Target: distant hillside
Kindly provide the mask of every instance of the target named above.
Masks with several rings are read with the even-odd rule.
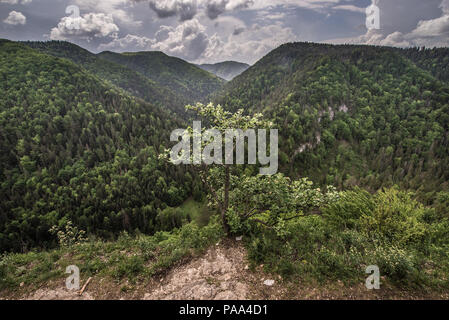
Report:
[[[420,67],[428,71],[438,79],[444,81],[449,81],[449,48],[435,48],[431,49],[427,48],[411,48],[407,49],[397,49],[400,53],[404,55],[410,59]]]
[[[227,61],[223,62],[214,64],[204,64],[197,66],[225,80],[229,81],[233,79],[248,69],[250,65],[233,61]]]
[[[322,184],[332,184],[344,188],[360,185],[374,191],[383,186],[399,185],[404,188],[416,189],[428,199],[435,199],[437,191],[449,189],[449,171],[444,169],[449,167],[449,84],[441,81],[448,77],[440,70],[447,70],[449,49],[406,50],[385,47],[332,45],[305,43],[289,43],[281,46],[267,55],[243,74],[227,84],[224,90],[216,100],[229,110],[245,109],[247,113],[262,112],[268,118],[274,119],[282,137],[280,143],[280,158],[282,170],[293,176],[307,176]]]
[[[170,89],[183,97],[192,103],[199,101],[205,101],[208,96],[216,91],[221,89],[224,84],[223,80],[181,59],[169,56],[161,52],[146,52],[126,53],[120,54],[107,51],[99,54],[98,56],[109,61],[122,65],[139,73],[161,85]]]
[[[190,195],[192,176],[184,176],[185,170],[178,166],[169,166],[158,159],[158,152],[166,147],[170,132],[183,124],[163,109],[135,98],[109,85],[69,60],[57,58],[16,42],[0,40],[0,89],[0,224],[0,251],[25,251],[36,246],[45,247],[51,245],[55,238],[48,232],[53,225],[64,225],[69,220],[90,233],[110,239],[123,230],[151,233],[159,229],[157,215],[164,207],[178,205]]]
[[[96,55],[72,43],[63,41],[33,42],[28,41],[23,43],[32,48],[57,57],[68,59],[81,66],[92,74],[101,78],[137,97],[141,98],[150,103],[166,108],[177,113],[184,113],[184,106],[192,102],[183,96],[178,94],[169,88],[131,69],[116,63],[103,59]]]

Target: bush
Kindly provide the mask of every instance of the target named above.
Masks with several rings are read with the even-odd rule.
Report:
[[[375,208],[370,212],[365,213],[360,220],[360,229],[367,234],[375,233],[390,240],[394,244],[405,245],[422,241],[426,235],[426,225],[423,219],[427,210],[423,205],[412,199],[411,194],[394,188],[392,188],[377,193],[374,198],[375,204]]]
[[[364,215],[371,215],[375,207],[375,203],[373,197],[366,191],[357,188],[355,191],[350,191],[342,192],[338,201],[332,203],[323,209],[323,214],[327,221],[335,227],[342,230],[355,228],[358,224],[360,218]]]
[[[434,210],[425,207],[412,198],[412,194],[391,188],[372,195],[365,191],[357,189],[340,193],[340,198],[322,209],[323,215],[305,216],[283,221],[281,233],[275,228],[268,228],[261,225],[252,225],[248,230],[249,239],[246,243],[250,260],[258,264],[264,264],[266,271],[278,273],[287,276],[295,275],[305,280],[312,279],[323,281],[335,280],[363,282],[366,277],[365,268],[369,265],[376,265],[380,268],[381,276],[385,276],[388,281],[405,286],[427,285],[447,288],[449,284],[449,220],[434,217]]]
[[[59,226],[54,226],[48,231],[57,236],[59,245],[62,247],[69,247],[73,245],[82,243],[87,241],[86,234],[84,230],[79,230],[75,225],[74,227],[72,223],[69,219],[69,221],[65,221]]]

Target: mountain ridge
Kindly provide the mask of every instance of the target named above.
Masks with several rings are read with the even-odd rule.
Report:
[[[217,94],[215,101],[231,112],[243,108],[248,115],[260,111],[267,117],[275,120],[282,136],[280,143],[280,160],[284,172],[294,176],[308,176],[323,184],[338,184],[340,188],[360,184],[374,191],[383,186],[397,184],[417,190],[422,189],[421,193],[426,199],[435,195],[423,195],[429,192],[448,189],[449,176],[441,170],[449,161],[449,154],[443,150],[448,141],[449,111],[449,94],[448,83],[437,79],[438,67],[423,69],[414,62],[423,58],[410,59],[409,55],[417,49],[402,49],[383,47],[352,45],[336,45],[305,43],[288,43],[272,51],[239,77],[226,84],[223,90]],[[449,49],[428,49],[427,55],[442,56],[441,63],[445,67],[444,55],[449,54]],[[422,158],[423,164],[416,163],[411,158]],[[430,165],[436,160],[441,165]],[[425,188],[420,181],[426,181]],[[371,154],[379,155],[372,159]],[[339,160],[350,157],[344,162]]]
[[[219,77],[228,81],[230,81],[239,75],[247,70],[250,66],[249,64],[233,61],[224,61],[219,63],[211,64],[201,64],[197,66],[209,72],[214,74]]]

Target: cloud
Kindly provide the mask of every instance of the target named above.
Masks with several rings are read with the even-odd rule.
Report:
[[[142,36],[128,34],[124,37],[115,39],[110,42],[105,44],[102,44],[97,48],[101,51],[106,51],[106,50],[122,52],[125,51],[141,51],[152,50],[152,46],[155,42],[155,40]]]
[[[135,1],[127,0],[100,0],[102,1],[94,0],[75,0],[75,4],[79,6],[81,10],[96,13],[104,13],[112,15],[113,19],[115,19],[129,27],[138,27],[142,25],[142,21],[135,21],[133,15],[129,12],[128,7],[133,5]]]
[[[423,38],[436,37],[445,36],[449,37],[449,14],[445,14],[445,15],[439,18],[425,21],[420,21],[417,26],[417,28],[412,31],[408,36],[410,38]]]
[[[26,17],[20,12],[15,11],[11,11],[6,19],[3,20],[4,23],[11,25],[25,25],[26,23]]]
[[[50,39],[55,40],[83,39],[89,41],[94,38],[107,37],[117,37],[117,32],[120,30],[113,20],[112,15],[107,15],[103,13],[89,13],[77,18],[69,17],[63,17],[60,21],[57,26],[52,29],[50,35]]]
[[[206,14],[211,20],[215,19],[226,11],[237,10],[249,7],[254,4],[254,0],[206,0],[204,4],[206,8]]]
[[[194,19],[186,21],[176,27],[166,26],[161,26],[159,30],[155,33],[155,38],[151,38],[128,34],[128,35],[122,38],[116,39],[106,44],[101,44],[98,49],[101,50],[110,50],[123,51],[124,49],[137,51],[148,50],[153,50],[162,51],[170,55],[179,57],[188,60],[193,61],[202,56],[207,49],[214,45],[214,38],[209,38],[205,31],[205,27],[195,18]]]
[[[440,2],[437,0],[427,0],[433,2],[433,6],[425,6],[421,1],[413,0],[398,0],[394,6],[391,1],[381,0],[378,4],[380,8],[381,16],[381,30],[368,30],[365,34],[355,38],[337,39],[327,41],[334,43],[344,43],[407,47],[418,47],[422,46],[431,47],[437,46],[438,47],[449,46],[449,0],[444,0]],[[429,17],[434,16],[430,19],[421,19],[426,16]],[[398,10],[402,10],[402,15],[398,14]],[[435,8],[441,9],[440,13]]]
[[[192,19],[181,24],[175,28],[163,26],[161,30],[157,33],[163,32],[165,39],[156,43],[152,47],[153,49],[162,51],[168,54],[174,55],[192,61],[198,59],[206,50],[210,44],[210,39],[205,31],[205,27],[196,19]]]
[[[366,8],[363,8],[357,7],[353,5],[339,5],[332,7],[332,9],[337,10],[342,10],[354,12],[357,12],[365,14]]]
[[[232,34],[225,38],[220,40],[220,44],[213,50],[207,50],[202,58],[205,61],[211,61],[218,62],[226,60],[235,60],[245,62],[251,64],[255,63],[261,57],[265,55],[282,44],[288,42],[292,42],[298,40],[292,29],[284,26],[279,21],[268,25],[263,25],[256,23],[246,28],[245,32],[238,34],[239,35]]]
[[[245,31],[245,28],[241,27],[235,27],[233,33],[234,36],[236,36],[240,34]]]
[[[157,14],[159,18],[163,18],[175,16],[178,16],[180,21],[184,21],[192,19],[196,15],[197,11],[197,0],[150,0],[149,3],[150,8]]]
[[[131,0],[135,2],[148,2],[151,9],[156,13],[159,18],[165,18],[177,16],[181,22],[193,19],[201,9],[204,10],[205,14],[211,19],[215,19],[220,15],[227,11],[238,10],[247,8],[254,4],[254,0]]]
[[[284,26],[281,21],[271,21],[270,24],[254,23],[248,27],[243,21],[231,16],[218,17],[214,22],[206,20],[207,27],[196,18],[186,21],[176,26],[161,26],[152,38],[129,34],[124,37],[115,39],[108,43],[99,45],[98,50],[125,51],[162,51],[169,55],[178,57],[196,63],[209,63],[231,60],[246,62],[251,64],[280,45],[284,43],[298,40],[292,29]]]
[[[440,8],[441,8],[444,14],[449,14],[449,0],[443,0],[441,4],[440,3]]]

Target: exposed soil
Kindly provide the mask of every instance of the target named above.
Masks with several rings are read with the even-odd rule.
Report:
[[[69,291],[65,287],[65,280],[52,281],[39,288],[20,288],[14,292],[0,293],[0,299],[66,300],[116,299],[151,300],[168,300],[172,299],[187,300],[234,300],[257,299],[264,300],[293,299],[420,299],[449,299],[449,293],[403,291],[383,284],[380,290],[367,290],[364,284],[353,286],[348,286],[339,281],[325,286],[321,285],[303,285],[299,282],[283,281],[281,277],[265,274],[260,266],[254,270],[250,270],[246,256],[246,252],[241,242],[227,240],[210,248],[205,254],[189,261],[185,261],[172,269],[165,276],[149,281],[137,281],[133,284],[126,281],[120,282],[108,279],[98,279],[94,277],[83,294],[79,297],[78,292]],[[269,286],[263,283],[267,280],[274,280],[273,285]],[[88,279],[82,279],[81,285]]]

